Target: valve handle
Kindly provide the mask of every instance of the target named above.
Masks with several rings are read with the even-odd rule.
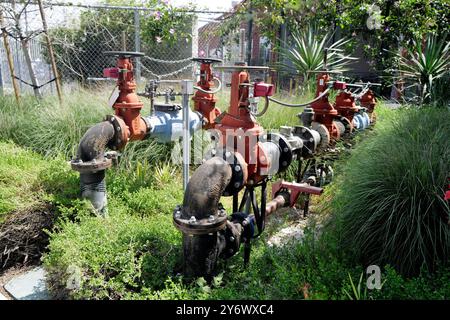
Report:
[[[145,55],[145,54],[141,52],[137,52],[121,51],[106,51],[102,53],[107,56],[111,56],[123,58],[140,57],[146,56]]]
[[[215,58],[197,57],[195,57],[191,59],[192,61],[197,62],[208,64],[217,63],[223,63],[223,60]]]

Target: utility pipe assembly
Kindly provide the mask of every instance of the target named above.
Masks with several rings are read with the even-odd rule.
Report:
[[[123,150],[129,141],[142,140],[152,137],[162,143],[176,141],[184,135],[184,121],[185,117],[190,133],[201,128],[202,117],[199,113],[190,111],[188,103],[182,106],[177,105],[167,106],[155,110],[148,116],[141,116],[141,111],[143,104],[136,93],[137,87],[134,76],[132,58],[143,56],[143,54],[134,52],[112,52],[105,52],[105,54],[117,57],[117,67],[105,69],[104,73],[106,77],[117,78],[117,89],[112,93],[114,115],[108,115],[105,120],[89,129],[81,139],[76,156],[71,162],[72,169],[80,172],[80,181],[81,197],[89,200],[97,212],[102,215],[106,214],[107,197],[106,192],[105,171],[112,166],[114,153],[105,153],[106,147],[112,150]],[[185,92],[184,95],[189,96],[190,92]],[[185,110],[183,118],[183,107]]]
[[[332,169],[323,164],[315,164],[302,170],[302,160],[314,161],[315,152],[327,149],[333,142],[355,131],[367,128],[375,119],[374,111],[376,100],[368,85],[354,85],[332,80],[328,71],[322,71],[318,73],[316,97],[308,103],[300,105],[290,105],[273,98],[274,86],[259,80],[251,81],[249,71],[267,72],[267,67],[251,66],[241,63],[216,68],[232,73],[229,106],[225,112],[216,107],[217,99],[215,95],[223,84],[213,75],[212,65],[222,61],[214,58],[198,58],[192,59],[200,64],[200,77],[195,87],[187,80],[182,80],[182,93],[177,94],[172,91],[158,92],[159,79],[149,82],[144,93],[138,94],[151,99],[151,111],[149,116],[141,116],[142,103],[137,96],[131,58],[143,55],[130,52],[108,52],[117,58],[117,68],[105,69],[105,76],[117,79],[117,89],[112,96],[114,113],[88,130],[80,141],[76,157],[72,162],[72,168],[80,173],[81,197],[89,199],[98,213],[105,214],[107,205],[105,171],[112,166],[114,153],[105,152],[106,148],[113,150],[122,150],[129,141],[146,139],[152,137],[163,144],[183,138],[184,183],[185,191],[183,203],[175,208],[173,215],[174,226],[182,232],[183,250],[183,269],[185,276],[189,278],[202,276],[210,279],[214,276],[219,259],[226,259],[238,253],[242,244],[244,248],[244,263],[249,264],[251,240],[261,235],[264,230],[267,217],[283,207],[294,207],[301,194],[306,196],[304,215],[308,212],[309,195],[321,195],[323,185],[332,177]],[[283,126],[276,131],[266,131],[255,119],[267,111],[270,101],[291,107],[308,105],[299,116],[303,125]],[[191,133],[202,128],[210,131],[213,145],[205,154],[203,162],[189,180],[189,154]],[[272,183],[271,200],[267,200],[267,185],[273,176],[286,170],[297,159],[299,164],[296,182],[279,181]],[[220,201],[223,196],[232,196],[233,204],[232,212],[228,215]],[[329,90],[339,90],[338,95],[334,104],[329,101]],[[184,96],[182,106],[170,102],[176,94]],[[155,96],[166,96],[165,104],[154,104]],[[189,109],[189,97],[195,89],[193,100],[194,110]],[[352,86],[360,88],[361,92],[358,96],[349,90]],[[261,98],[264,102],[264,108],[258,112],[258,104]],[[260,199],[256,199],[259,187]]]
[[[214,147],[206,153],[205,161],[194,173],[188,184],[182,205],[174,209],[174,224],[183,234],[184,275],[188,277],[204,276],[210,279],[214,274],[219,258],[229,258],[238,252],[241,244],[244,244],[244,262],[248,263],[250,252],[250,240],[259,236],[264,231],[266,218],[281,207],[293,206],[301,193],[312,194],[320,194],[323,189],[311,186],[307,183],[287,183],[281,181],[273,185],[272,200],[267,203],[267,182],[274,175],[287,169],[294,159],[311,157],[320,142],[320,135],[307,127],[282,127],[279,132],[267,132],[256,122],[254,115],[259,113],[254,110],[261,96],[266,102],[265,111],[270,98],[274,91],[273,85],[260,81],[250,82],[249,70],[266,71],[267,67],[248,66],[242,63],[217,68],[232,72],[230,102],[227,112],[222,112],[215,106],[216,100],[211,64],[219,61],[208,58],[199,58],[195,60],[201,63],[199,87],[193,98],[195,110],[202,113],[204,117],[204,127],[213,131]],[[233,196],[233,212],[229,217],[220,203],[221,196]],[[261,200],[259,204],[256,198],[256,188],[261,188]],[[239,206],[239,192],[245,189]]]
[[[244,264],[249,263],[251,239],[258,237],[264,230],[267,217],[280,208],[295,205],[300,195],[320,195],[323,190],[320,186],[326,181],[327,175],[332,175],[332,170],[323,165],[320,173],[299,170],[297,182],[289,183],[282,180],[272,184],[272,200],[266,201],[266,186],[271,177],[287,169],[294,159],[298,159],[300,164],[302,160],[312,158],[316,150],[327,148],[331,143],[356,129],[363,130],[369,126],[375,103],[375,98],[367,85],[359,97],[346,89],[353,85],[331,80],[328,72],[322,72],[318,75],[316,98],[302,106],[309,105],[299,116],[304,125],[292,127],[286,126],[280,128],[279,132],[267,132],[255,121],[255,116],[264,114],[270,101],[287,105],[271,97],[274,91],[273,85],[261,81],[251,82],[248,72],[252,70],[265,71],[266,67],[247,66],[243,62],[232,66],[222,66],[217,69],[232,72],[230,102],[227,112],[222,112],[215,106],[216,102],[211,64],[219,61],[207,58],[200,58],[195,60],[201,63],[200,78],[194,98],[195,109],[204,116],[204,128],[213,130],[215,145],[207,154],[204,162],[194,173],[187,187],[183,203],[175,208],[173,217],[174,225],[183,233],[183,268],[185,276],[189,278],[202,276],[210,279],[215,273],[217,263],[220,258],[226,259],[239,252],[240,246],[244,244]],[[233,196],[233,212],[228,216],[220,202],[221,196]],[[331,89],[340,91],[335,103],[329,102],[328,97]],[[255,111],[260,97],[264,98],[266,103],[262,112]],[[256,196],[256,188],[261,188],[261,197],[259,205]],[[355,99],[362,101],[363,107],[356,106]],[[239,194],[242,189],[244,192],[239,203]],[[305,204],[306,215],[309,200]]]

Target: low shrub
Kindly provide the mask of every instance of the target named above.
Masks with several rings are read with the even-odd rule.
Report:
[[[139,293],[144,287],[153,292],[164,288],[166,280],[176,275],[176,267],[180,254],[180,236],[178,232],[172,225],[171,216],[156,212],[152,215],[141,217],[130,213],[128,208],[119,202],[112,200],[110,207],[110,216],[106,218],[93,217],[87,207],[80,206],[77,210],[78,221],[60,220],[56,231],[50,235],[49,253],[44,256],[44,265],[49,273],[50,287],[55,296],[61,298],[96,299],[120,299],[132,293]]]

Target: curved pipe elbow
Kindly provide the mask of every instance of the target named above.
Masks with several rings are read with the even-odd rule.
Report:
[[[181,215],[181,219],[194,220],[208,219],[213,216],[215,220],[218,216],[220,198],[228,185],[232,177],[232,171],[230,165],[223,159],[219,157],[214,157],[201,164],[193,174],[186,188]],[[223,232],[209,232],[204,234],[194,235],[183,232],[183,251],[184,261],[183,265],[184,273],[187,278],[193,278],[201,276],[205,277],[210,280],[215,270],[218,258],[225,249],[226,243]]]
[[[108,121],[104,121],[89,128],[80,141],[77,153],[77,158],[85,162],[101,159],[104,157],[105,149],[112,139],[113,139],[115,131],[113,125]]]
[[[219,201],[224,191],[230,182],[232,177],[232,170],[227,161],[219,157],[213,157],[202,164],[194,173],[188,183],[183,202],[182,217],[186,219],[193,217],[197,219],[203,219],[212,216],[217,216],[219,208]]]
[[[106,194],[105,169],[109,166],[106,165],[100,166],[96,164],[103,164],[107,163],[104,156],[105,149],[113,140],[115,132],[114,126],[108,121],[104,121],[93,126],[86,132],[80,141],[77,153],[77,159],[72,162],[72,168],[80,172],[80,186],[82,198],[89,199],[96,211],[103,215],[106,214],[107,199]]]

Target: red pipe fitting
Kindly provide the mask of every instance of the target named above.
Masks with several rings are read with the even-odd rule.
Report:
[[[103,71],[103,76],[107,78],[118,79],[119,77],[119,68],[115,67],[111,68],[105,68]]]
[[[123,121],[124,125],[122,129],[122,133],[125,139],[122,147],[122,149],[129,140],[142,140],[146,135],[148,130],[147,125],[140,115],[140,112],[143,107],[143,103],[139,99],[136,93],[137,85],[134,78],[133,65],[129,57],[119,57],[117,61],[117,68],[110,68],[105,71],[105,74],[113,76],[117,75],[117,84],[119,92],[119,95],[112,107],[115,111],[115,115]]]
[[[314,121],[318,123],[323,124],[327,129],[331,137],[336,140],[340,140],[340,131],[337,127],[333,120],[338,116],[338,112],[328,100],[328,93],[320,99],[312,103],[311,106],[314,111]],[[320,73],[317,78],[317,82],[316,97],[318,97],[327,89],[330,79],[329,75],[325,73]]]
[[[269,84],[262,82],[256,82],[254,85],[254,97],[268,97],[273,95],[274,93],[274,86],[273,84]]]
[[[376,119],[376,115],[374,111],[375,106],[377,101],[376,100],[375,96],[372,90],[369,89],[361,98],[360,101],[362,107],[366,108],[370,118],[371,122],[374,123]]]
[[[288,206],[293,207],[297,201],[300,194],[302,193],[316,195],[321,195],[323,192],[323,188],[316,187],[312,186],[307,183],[297,183],[293,182],[291,183],[283,181],[279,181],[272,184],[272,198],[276,197],[277,193],[284,189],[290,190],[290,202]]]
[[[336,98],[335,103],[335,108],[338,112],[341,115],[349,120],[350,124],[352,124],[355,113],[359,112],[360,108],[356,106],[354,97],[353,97],[351,93],[343,91],[341,92],[340,92]]]
[[[203,116],[206,121],[203,126],[204,129],[209,129],[214,127],[214,121],[221,112],[215,105],[217,101],[217,99],[214,94],[203,92],[198,89],[192,99],[194,102],[194,110],[200,112]],[[211,67],[211,63],[217,62],[209,59],[197,59],[201,62],[200,67],[200,79],[196,85],[205,91],[212,91],[215,89],[214,78]]]

